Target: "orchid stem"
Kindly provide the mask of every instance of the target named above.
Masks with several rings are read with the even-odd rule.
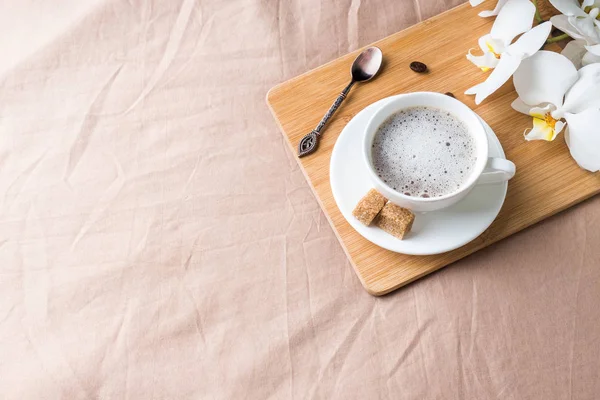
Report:
[[[549,39],[545,42],[548,44],[555,43],[568,38],[570,37],[567,33],[560,35]]]
[[[544,22],[544,21],[540,13],[538,8],[537,1],[535,0],[531,0],[535,7],[535,18],[538,23],[540,23]]]

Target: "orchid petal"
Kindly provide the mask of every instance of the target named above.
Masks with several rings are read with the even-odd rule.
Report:
[[[571,154],[574,159],[580,167],[593,172],[600,170],[600,129],[598,129],[598,122],[600,119],[600,110],[596,109],[589,109],[581,113],[575,114],[566,114],[565,117],[568,123],[568,129],[565,138]]]
[[[584,0],[582,3],[581,7],[585,12],[585,10],[587,7],[596,8],[600,7],[600,1],[598,0]]]
[[[485,1],[486,0],[469,0],[470,3],[472,7],[478,6],[479,5]]]
[[[585,47],[585,40],[574,40],[567,43],[561,54],[569,59],[574,65],[578,69],[582,67],[582,61],[583,57],[587,51]]]
[[[488,44],[491,41],[493,41],[491,34],[485,34],[487,35],[481,36],[478,40],[478,44],[481,51],[485,53],[490,51]]]
[[[552,27],[551,22],[547,21],[533,28],[521,36],[516,42],[512,44],[506,49],[505,53],[509,53],[518,56],[523,59],[532,55],[540,49],[547,39]]]
[[[555,134],[554,138],[560,133],[561,133],[564,127],[566,127],[566,123],[561,121],[557,121],[555,125]],[[552,140],[554,140],[553,138]]]
[[[475,56],[469,52],[466,57],[470,61],[478,67],[485,71],[490,68],[495,68],[499,61],[493,53],[488,52],[481,56]]]
[[[508,46],[516,36],[531,29],[536,8],[530,0],[508,0],[498,15],[493,25],[490,33],[493,38],[502,40],[505,46]]]
[[[557,15],[550,18],[550,21],[554,27],[567,34],[574,39],[585,39],[585,37],[579,33],[575,27],[573,27],[569,21],[569,17],[565,15]]]
[[[472,55],[472,48],[467,55],[467,59],[486,72],[489,68],[494,68],[498,63],[501,54],[504,50],[504,45],[499,41],[492,38],[490,33],[479,38],[478,43],[483,55],[481,56]]]
[[[498,15],[500,11],[506,3],[509,0],[498,0],[497,4],[493,10],[487,10],[483,11],[478,14],[481,17],[489,17]]]
[[[560,132],[564,128],[565,124],[561,121],[557,121],[554,126],[548,124],[545,120],[538,118],[533,118],[533,128],[527,132],[524,136],[527,141],[538,140],[553,141]]]
[[[596,44],[600,43],[600,35],[594,23],[594,19],[590,17],[586,14],[586,17],[568,17],[569,22],[585,39],[589,44]]]
[[[496,39],[490,34],[488,34],[483,36],[478,39],[478,44],[483,52],[490,52],[494,54],[499,58],[500,54],[504,52],[507,47],[501,39]]]
[[[600,64],[596,63],[585,66],[578,71],[578,80],[572,86],[566,94],[563,109],[570,113],[580,113],[587,109],[592,108],[600,109]]]
[[[562,106],[563,97],[568,90],[578,78],[577,71],[572,62],[564,56],[558,53],[547,51],[540,51],[523,61],[515,73],[513,79],[515,89],[522,100],[527,104],[534,105],[544,103],[550,103],[558,107]]]
[[[577,0],[550,0],[550,3],[558,10],[563,14],[570,16],[588,16],[581,8]]]
[[[550,114],[558,108],[552,104],[546,103],[548,104],[532,107],[529,112],[529,113],[532,117],[541,119],[545,119],[547,114]]]
[[[520,57],[504,53],[501,58],[497,66],[487,79],[487,80],[473,88],[467,90],[466,94],[476,94],[475,103],[479,104],[486,98],[493,93],[505,83],[509,80],[512,75],[517,69],[521,61]]]
[[[594,54],[590,52],[588,52],[583,56],[582,61],[582,65],[585,66],[597,63],[600,63],[600,56]]]
[[[483,83],[480,83],[466,90],[465,93],[467,95],[473,95],[477,94],[477,93],[480,89],[482,87]]]
[[[534,107],[530,109],[529,113],[533,118],[533,128],[529,132],[525,134],[525,139],[529,141],[532,140],[540,140],[553,141],[560,132],[561,132],[565,125],[565,123],[552,117],[552,112],[556,110],[555,106],[551,104],[547,104],[542,107]]]
[[[595,55],[600,56],[600,44],[596,44],[598,45],[586,46],[585,45],[585,49],[586,49],[591,53]]]
[[[532,107],[523,102],[520,98],[518,98],[511,103],[511,107],[515,110],[523,114],[530,115],[530,114]]]

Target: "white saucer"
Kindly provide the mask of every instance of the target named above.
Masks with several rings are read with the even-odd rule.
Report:
[[[497,216],[503,204],[507,190],[507,182],[477,186],[463,200],[451,207],[438,211],[423,213],[417,213],[412,230],[402,241],[375,226],[366,227],[351,215],[356,204],[373,186],[365,169],[362,151],[362,134],[370,118],[376,109],[392,99],[387,98],[368,106],[354,117],[345,127],[338,138],[332,153],[330,165],[330,182],[334,198],[343,216],[355,230],[368,240],[381,247],[395,252],[413,255],[426,255],[437,254],[453,250],[468,243],[476,238],[487,229]],[[489,157],[506,158],[500,143],[491,128],[482,120],[488,134],[489,142]]]

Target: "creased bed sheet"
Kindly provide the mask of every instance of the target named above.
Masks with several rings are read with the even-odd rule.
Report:
[[[456,5],[459,0],[333,1],[268,0],[78,1],[13,1],[0,3],[0,364],[0,399],[598,399],[600,386],[600,199],[594,199],[383,298],[370,297],[362,288],[267,109],[263,98],[271,86]]]

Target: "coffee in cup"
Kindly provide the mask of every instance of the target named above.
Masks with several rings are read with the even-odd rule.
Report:
[[[476,143],[466,124],[451,113],[435,107],[416,106],[399,110],[387,118],[378,128],[372,143],[372,162],[376,173],[387,185],[406,196],[426,198],[442,197],[458,190],[467,183],[477,159]]]
[[[390,201],[414,212],[426,212],[439,210],[452,206],[461,200],[477,185],[505,182],[515,175],[515,164],[503,158],[489,157],[488,134],[480,118],[467,106],[454,98],[439,93],[417,92],[397,96],[377,109],[366,126],[363,139],[363,157],[367,171],[375,189]]]

